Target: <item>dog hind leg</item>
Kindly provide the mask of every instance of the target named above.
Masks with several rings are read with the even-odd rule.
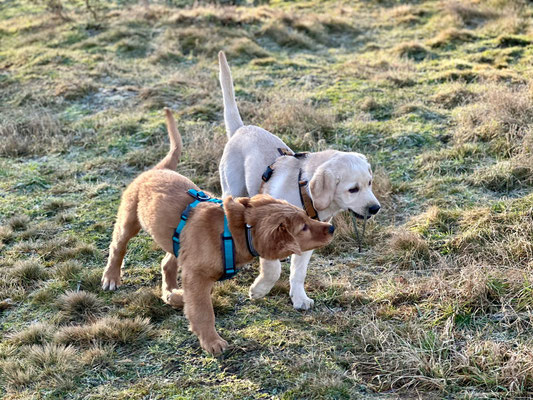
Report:
[[[114,290],[120,286],[120,281],[121,269],[129,240],[135,236],[140,231],[141,227],[139,220],[138,220],[136,207],[128,207],[129,202],[123,200],[119,208],[118,216],[114,228],[112,240],[109,250],[109,255],[107,265],[104,271],[101,282],[103,290]]]
[[[256,299],[261,298],[268,294],[279,278],[281,273],[281,262],[278,260],[267,260],[260,257],[260,275],[256,278],[249,291],[249,295],[251,299]]]
[[[162,282],[162,298],[164,302],[174,307],[182,308],[184,304],[183,297],[183,290],[179,290],[177,281],[178,267],[177,259],[172,253],[167,253],[161,262]]]

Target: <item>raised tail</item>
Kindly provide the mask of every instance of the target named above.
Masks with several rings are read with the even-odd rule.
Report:
[[[236,104],[234,92],[233,82],[230,69],[223,51],[220,51],[218,56],[219,58],[219,66],[220,72],[219,77],[222,90],[224,106],[224,119],[228,138],[232,137],[236,130],[243,126],[243,123]]]
[[[182,149],[182,139],[180,134],[178,130],[173,116],[170,109],[165,108],[166,120],[167,128],[169,136],[170,142],[170,149],[166,156],[153,168],[156,169],[168,169],[175,170],[179,161]]]

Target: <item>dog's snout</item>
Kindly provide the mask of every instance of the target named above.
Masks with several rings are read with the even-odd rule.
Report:
[[[377,214],[381,207],[377,204],[375,204],[369,207],[368,208],[368,212],[372,215],[373,215]]]
[[[332,225],[330,225],[329,228],[329,233],[332,234],[334,233],[335,229],[336,228]]]

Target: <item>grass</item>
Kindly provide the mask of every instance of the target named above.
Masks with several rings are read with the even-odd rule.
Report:
[[[532,76],[533,8],[529,2],[505,0],[441,2],[426,0],[404,4],[387,1],[295,1],[253,2],[151,1],[148,8],[134,1],[116,2],[91,1],[93,12],[79,2],[42,2],[21,0],[0,5],[0,326],[0,396],[7,399],[38,398],[278,398],[282,399],[415,398],[532,398],[533,270],[532,190],[533,106]],[[293,310],[289,299],[288,266],[284,264],[281,279],[266,298],[251,302],[246,294],[257,273],[257,262],[242,269],[235,279],[215,285],[213,295],[218,329],[231,348],[217,359],[202,352],[183,315],[160,301],[160,252],[145,232],[130,242],[121,289],[113,294],[100,291],[100,281],[121,191],[134,177],[164,156],[168,147],[162,107],[174,109],[185,146],[178,170],[204,188],[219,194],[218,164],[225,141],[216,54],[222,48],[229,57],[243,120],[273,131],[295,150],[315,151],[327,148],[365,153],[373,165],[375,190],[384,208],[368,225],[363,252],[359,254],[350,215],[336,216],[336,241],[313,255],[305,287],[316,308],[304,314]]]

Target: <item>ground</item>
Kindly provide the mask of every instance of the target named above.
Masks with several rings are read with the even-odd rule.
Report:
[[[358,398],[531,398],[533,394],[533,90],[531,85],[533,54],[533,8],[528,1],[266,1],[152,1],[148,8],[130,1],[88,1],[62,0],[62,10],[56,0],[5,0],[0,8],[0,395],[7,399],[40,398],[140,399],[237,398],[325,399]],[[131,242],[125,263],[123,285],[116,293],[103,292],[99,285],[121,192],[134,177],[161,159],[168,147],[162,107],[173,108],[184,140],[184,153],[178,170],[205,189],[220,193],[217,166],[225,141],[216,54],[225,49],[234,74],[237,98],[244,122],[257,124],[279,135],[296,151],[329,149],[366,153],[373,167],[375,190],[384,208],[368,226],[363,252],[359,253],[349,217],[341,214],[334,220],[338,228],[334,243],[314,254],[305,287],[316,303],[313,311],[294,311],[288,295],[288,264],[272,293],[262,300],[251,301],[246,294],[257,272],[257,262],[243,269],[236,278],[216,285],[214,296],[217,328],[231,347],[217,359],[202,352],[181,311],[166,306],[159,298],[161,252],[144,232]]]

